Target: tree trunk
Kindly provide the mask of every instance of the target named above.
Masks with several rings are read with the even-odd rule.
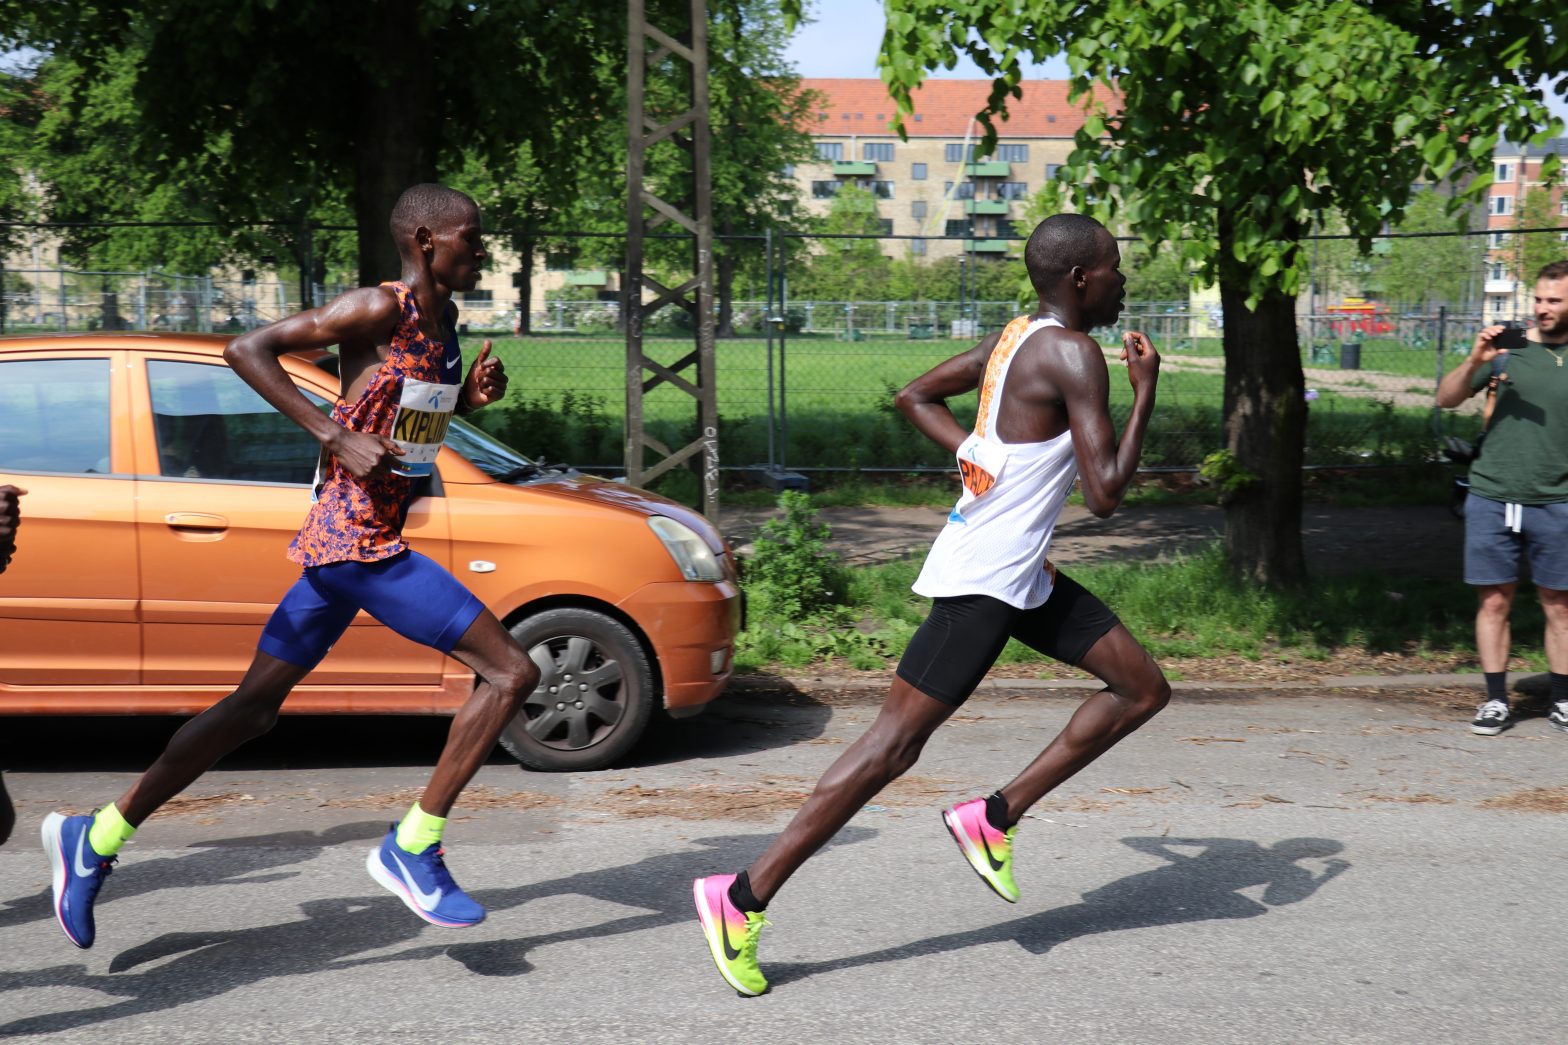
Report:
[[[1276,588],[1304,583],[1306,574],[1301,535],[1302,509],[1301,469],[1303,464],[1306,415],[1303,376],[1295,326],[1295,298],[1278,292],[1268,293],[1253,310],[1246,307],[1246,291],[1222,278],[1220,282],[1225,363],[1223,415],[1226,447],[1240,470],[1236,484],[1221,494],[1226,513],[1225,550],[1231,569],[1242,578]]]
[[[534,240],[525,238],[519,245],[518,299],[519,303],[519,319],[516,330],[519,336],[531,336],[531,280],[534,263]]]
[[[411,74],[397,63],[409,55],[429,56],[433,48],[420,32],[416,0],[394,0],[383,7],[374,20],[383,62],[363,71],[358,100],[360,133],[355,143],[355,179],[354,208],[357,233],[359,283],[363,287],[398,278],[402,265],[387,226],[392,207],[404,190],[417,183],[435,181],[439,123],[436,117],[434,77],[417,70]]]

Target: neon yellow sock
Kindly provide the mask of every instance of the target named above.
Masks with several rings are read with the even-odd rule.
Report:
[[[400,848],[411,854],[419,854],[432,844],[440,842],[447,819],[426,814],[416,802],[397,827],[395,841]]]
[[[103,856],[114,856],[124,843],[135,834],[136,829],[127,822],[114,804],[110,803],[98,811],[89,830],[88,841],[94,851]]]

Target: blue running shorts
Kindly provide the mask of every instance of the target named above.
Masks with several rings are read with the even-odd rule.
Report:
[[[416,551],[406,551],[387,559],[374,562],[343,561],[304,569],[299,580],[287,592],[267,624],[257,645],[260,652],[308,669],[314,668],[343,634],[360,608],[401,636],[448,654],[484,608],[482,603],[442,566]]]
[[[1504,504],[1472,493],[1465,500],[1464,581],[1471,586],[1494,586],[1516,583],[1520,578],[1522,563],[1527,560],[1532,581],[1538,587],[1561,591],[1568,590],[1568,503],[1537,505]]]

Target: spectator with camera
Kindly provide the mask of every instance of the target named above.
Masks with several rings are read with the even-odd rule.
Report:
[[[1470,466],[1470,493],[1465,506],[1464,578],[1477,590],[1476,644],[1488,691],[1470,727],[1478,735],[1495,736],[1515,723],[1506,685],[1511,609],[1525,558],[1545,614],[1545,645],[1550,675],[1550,724],[1568,733],[1568,364],[1568,259],[1547,264],[1538,274],[1534,294],[1534,327],[1529,330],[1493,324],[1480,331],[1466,360],[1442,379],[1436,394],[1437,406],[1451,409],[1486,388],[1484,447]]]

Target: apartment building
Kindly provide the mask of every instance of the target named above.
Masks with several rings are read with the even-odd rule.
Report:
[[[1521,271],[1520,233],[1523,206],[1528,192],[1542,187],[1541,165],[1553,153],[1568,167],[1568,137],[1558,137],[1538,147],[1501,141],[1494,151],[1494,178],[1487,200],[1486,227],[1488,231],[1488,249],[1484,285],[1484,316],[1488,322],[1528,317],[1532,304],[1534,272]],[[1548,187],[1552,198],[1545,227],[1558,226],[1565,229],[1555,237],[1563,241],[1560,256],[1568,258],[1568,195],[1560,184]]]
[[[907,141],[890,128],[897,110],[880,79],[807,78],[802,82],[821,97],[813,129],[816,161],[795,166],[794,175],[810,213],[826,215],[836,194],[849,184],[871,191],[884,235],[909,238],[882,241],[888,256],[1005,255],[1029,200],[1064,162],[1085,116],[1081,105],[1069,102],[1067,81],[1032,80],[1021,83],[1022,98],[1009,102],[1010,119],[999,123],[999,143],[988,156],[974,155],[984,130],[973,117],[986,104],[991,80],[928,80],[914,93],[914,114],[906,121]]]

